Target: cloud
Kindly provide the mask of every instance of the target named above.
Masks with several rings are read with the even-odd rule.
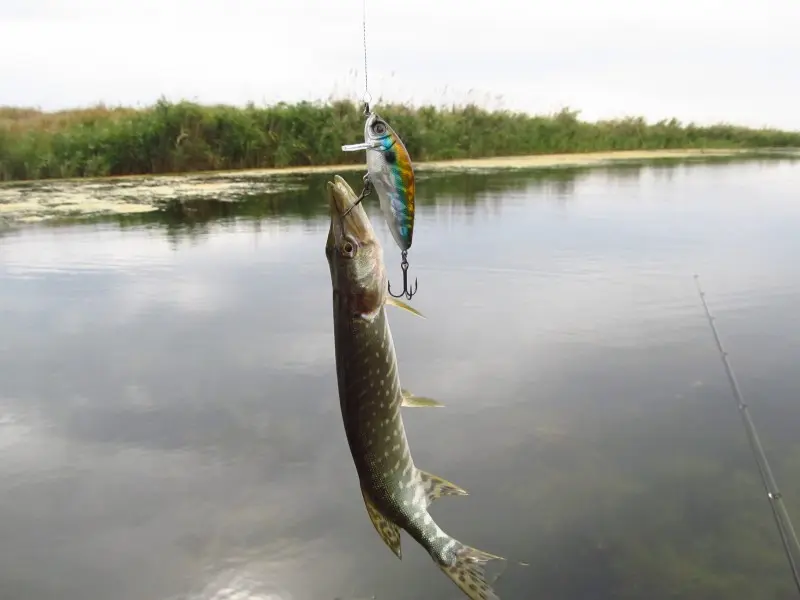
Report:
[[[794,34],[794,23],[800,21],[800,5],[793,0],[773,0],[761,3],[712,0],[679,0],[663,5],[622,0],[599,3],[583,0],[551,4],[501,0],[490,5],[410,0],[401,4],[367,2],[369,64],[372,95],[394,100],[424,102],[483,100],[503,96],[503,106],[540,112],[554,110],[565,104],[582,109],[589,119],[640,113],[652,119],[676,116],[684,120],[727,121],[800,128],[800,120],[792,103],[800,92],[800,73],[785,66],[800,60],[800,38]],[[320,0],[262,2],[240,1],[108,2],[85,0],[68,3],[51,0],[6,0],[0,8],[0,77],[4,82],[0,103],[34,105],[51,108],[104,102],[130,104],[153,102],[158,96],[235,103],[324,98],[334,91],[359,97],[362,92],[361,2],[331,3]]]

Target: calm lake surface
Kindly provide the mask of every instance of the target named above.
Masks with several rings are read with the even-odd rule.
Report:
[[[403,387],[445,403],[446,409],[403,412],[416,465],[465,487],[471,496],[437,501],[431,512],[444,529],[465,543],[530,565],[510,563],[495,587],[502,599],[775,599],[796,597],[787,564],[692,277],[698,273],[790,512],[800,526],[800,163],[779,160],[525,173],[419,174],[418,211],[410,274],[420,279],[414,304],[427,320],[389,307]],[[330,278],[323,251],[329,221],[321,175],[299,180],[305,189],[231,203],[189,202],[156,214],[120,216],[81,224],[27,227],[0,236],[0,600],[76,600],[395,600],[463,598],[420,547],[404,534],[402,563],[378,539],[362,503],[339,412],[334,364]],[[390,279],[400,283],[399,255],[373,201],[367,205],[384,244]],[[346,175],[355,188],[361,175]]]

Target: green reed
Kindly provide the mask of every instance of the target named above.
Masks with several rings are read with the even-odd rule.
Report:
[[[74,177],[84,177],[358,163],[364,161],[363,154],[341,152],[340,145],[362,140],[363,118],[359,104],[347,100],[313,103],[281,104],[265,107],[206,106],[188,102],[171,103],[163,100],[145,109],[95,107],[81,110],[46,113],[30,109],[0,108],[0,181]],[[473,105],[445,108],[381,104],[380,111],[400,134],[415,161],[538,154],[628,150],[800,147],[800,132],[748,128],[722,124],[708,126],[684,125],[673,119],[650,124],[640,117],[588,122],[579,119],[577,111],[566,109],[552,115],[532,115],[507,111],[489,111]]]

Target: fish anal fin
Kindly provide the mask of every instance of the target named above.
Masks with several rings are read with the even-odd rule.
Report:
[[[422,484],[427,496],[427,501],[429,506],[436,499],[446,496],[465,496],[469,493],[455,484],[439,477],[424,471],[418,469]]]
[[[430,398],[417,396],[405,389],[401,389],[402,401],[401,406],[406,407],[444,407],[443,404]]]
[[[426,318],[421,312],[415,309],[408,304],[398,299],[391,296],[387,296],[386,300],[386,304],[388,304],[402,309],[422,318]]]
[[[397,557],[402,560],[400,530],[398,526],[384,516],[371,500],[362,488],[362,494],[367,512],[374,527],[381,538],[384,542]]]
[[[491,560],[506,560],[501,557],[484,552],[464,545],[460,544],[461,548],[457,551],[455,563],[450,566],[437,563],[440,569],[472,600],[500,600],[490,585],[486,580],[485,564]]]

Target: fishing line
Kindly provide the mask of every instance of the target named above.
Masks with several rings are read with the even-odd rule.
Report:
[[[363,0],[362,15],[363,42],[364,60],[364,78],[365,84],[364,93],[362,97],[363,102],[368,106],[371,104],[372,98],[369,92],[368,81],[367,43],[366,12],[366,0]]]
[[[722,361],[747,434],[750,446],[757,465],[762,483],[766,493],[797,590],[800,594],[800,572],[796,561],[800,558],[800,545],[776,482],[759,439],[754,425],[732,369],[728,360],[728,353],[724,350],[711,314],[705,299],[705,294],[700,285],[699,276],[694,274],[695,282]]]

